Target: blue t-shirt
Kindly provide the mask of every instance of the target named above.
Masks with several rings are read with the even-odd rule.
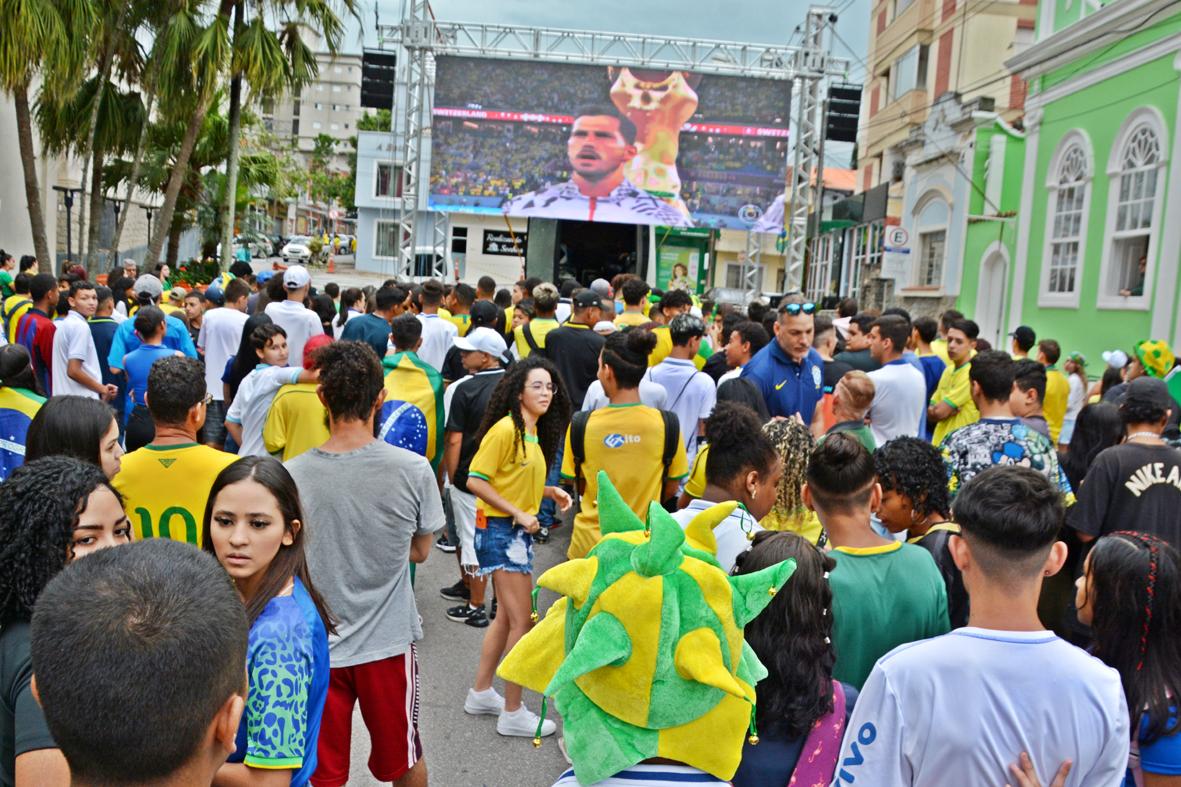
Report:
[[[741,378],[748,379],[757,386],[762,394],[770,415],[788,417],[798,413],[806,425],[810,425],[817,404],[823,396],[823,360],[815,349],[811,349],[801,362],[796,362],[785,353],[776,341],[771,341],[756,354],[744,367]]]
[[[391,328],[390,323],[383,318],[374,314],[366,314],[353,318],[347,322],[340,336],[340,340],[353,340],[366,342],[374,349],[380,359],[384,358],[387,352]]]
[[[1181,775],[1181,732],[1177,728],[1178,721],[1175,707],[1171,707],[1169,720],[1166,729],[1170,734],[1161,735],[1150,744],[1138,743],[1139,763],[1142,772],[1160,775]],[[1141,719],[1138,736],[1141,740],[1147,735],[1149,723],[1148,715],[1144,715]],[[1122,787],[1136,787],[1136,782],[1130,766]],[[1134,751],[1131,760],[1136,761]]]
[[[124,357],[124,366],[128,381],[127,390],[127,401],[125,407],[125,421],[135,405],[146,405],[145,397],[147,390],[149,372],[153,364],[162,358],[173,356],[178,351],[161,345],[142,345]]]
[[[248,642],[248,696],[236,739],[236,750],[227,761],[265,769],[293,768],[291,786],[296,787],[307,784],[317,765],[316,745],[328,689],[330,664],[326,629],[304,585],[296,577],[292,595],[274,597],[251,626]]]
[[[107,359],[109,366],[118,369],[124,369],[124,357],[141,346],[142,342],[134,328],[134,319],[129,319],[118,326]],[[187,357],[198,358],[197,352],[191,336],[185,324],[177,318],[170,315],[165,315],[166,331],[163,341],[164,346],[183,353]]]

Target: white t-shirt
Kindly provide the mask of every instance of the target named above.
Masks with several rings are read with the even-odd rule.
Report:
[[[342,326],[339,322],[339,317],[333,319],[332,324],[333,334],[335,339],[339,340],[346,324],[354,318],[362,315],[364,313],[351,308],[347,309],[345,324]]]
[[[422,324],[422,344],[417,353],[419,357],[438,371],[441,371],[447,352],[453,345],[455,339],[458,335],[458,329],[451,321],[440,318],[437,314],[424,314],[418,314],[418,318]]]
[[[901,436],[918,436],[923,413],[927,405],[927,395],[926,382],[923,374],[906,360],[900,359],[888,363],[876,370],[868,373],[875,386],[875,395],[868,413],[868,421],[876,443],[879,447],[891,439]]]
[[[53,396],[66,395],[75,395],[93,398],[100,398],[98,393],[71,379],[68,375],[68,360],[78,359],[82,361],[82,369],[97,382],[102,383],[102,373],[94,340],[88,323],[82,315],[72,309],[63,319],[56,322],[53,341],[52,392]]]
[[[667,395],[663,386],[657,383],[642,378],[639,385],[639,395],[642,404],[657,409],[664,409],[667,399]],[[594,380],[588,388],[581,407],[585,411],[591,411],[603,408],[609,405],[610,401],[604,391],[601,382]]]
[[[717,559],[723,570],[728,573],[733,569],[737,557],[750,549],[752,536],[764,529],[759,524],[750,514],[740,507],[736,507],[728,516],[713,529],[717,545]],[[673,512],[672,517],[684,528],[698,515],[716,504],[700,499],[693,499],[686,508]]]
[[[1070,419],[1076,418],[1083,407],[1086,403],[1086,386],[1077,374],[1071,374],[1067,376],[1069,388],[1068,401],[1065,418]]]
[[[263,430],[274,396],[282,385],[296,383],[302,371],[301,367],[279,367],[260,364],[242,380],[226,415],[225,421],[240,424],[242,428],[242,441],[238,452],[238,456],[269,456],[263,441]]]
[[[265,312],[271,319],[285,331],[289,350],[289,364],[302,364],[304,346],[310,337],[323,334],[323,328],[319,316],[313,311],[304,307],[302,303],[287,300],[267,304]]]
[[[709,417],[716,403],[716,387],[711,377],[696,369],[693,361],[669,357],[650,369],[645,378],[663,386],[668,397],[666,409],[675,413],[679,420],[681,436],[686,448],[687,456],[690,463],[696,454],[699,422]]]
[[[901,646],[879,659],[862,689],[847,727],[832,787],[866,783],[881,787],[993,787],[1013,782],[1007,767],[1027,751],[1045,784],[1066,758],[1074,762],[1066,787],[1114,786],[1123,783],[1130,743],[1128,713],[1119,673],[1048,631],[1012,632],[965,627],[935,638]]]
[[[248,315],[244,312],[226,307],[217,307],[205,313],[197,341],[197,346],[204,352],[205,374],[208,393],[217,401],[224,401],[223,372],[230,357],[236,354]]]

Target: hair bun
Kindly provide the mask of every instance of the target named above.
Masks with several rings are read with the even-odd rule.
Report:
[[[626,331],[626,347],[628,351],[646,358],[650,355],[655,348],[658,342],[656,335],[652,331],[636,328]]]

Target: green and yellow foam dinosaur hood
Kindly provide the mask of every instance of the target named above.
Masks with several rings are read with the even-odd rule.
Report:
[[[796,569],[792,559],[753,574],[728,577],[717,564],[713,528],[733,510],[735,503],[720,504],[700,513],[685,530],[657,504],[650,505],[646,524],[636,517],[611,484],[605,472],[600,472],[598,502],[603,539],[583,558],[555,566],[539,578],[538,585],[560,594],[541,623],[521,639],[500,665],[499,676],[554,698],[564,720],[565,745],[579,782],[591,785],[648,758],[661,757],[684,763],[723,779],[731,779],[740,761],[744,737],[753,717],[754,685],[768,673],[744,640],[741,629],[763,609]]]

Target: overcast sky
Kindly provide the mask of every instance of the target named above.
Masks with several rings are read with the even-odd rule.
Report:
[[[794,32],[804,19],[809,4],[780,0],[747,0],[733,5],[715,0],[648,0],[642,3],[631,0],[598,0],[594,2],[574,2],[570,0],[431,0],[436,18],[442,20],[676,36],[691,38],[779,44],[800,42]],[[833,54],[851,60],[851,81],[862,82],[865,70],[862,64],[867,48],[870,0],[837,0],[831,4],[840,13],[836,31],[842,41],[833,41]],[[377,45],[374,3],[382,24],[395,24],[403,12],[403,0],[362,0],[362,27],[349,34],[345,49],[360,48],[362,37],[366,46]],[[830,164],[847,163],[849,147],[833,143],[832,151],[841,162],[826,154]]]

